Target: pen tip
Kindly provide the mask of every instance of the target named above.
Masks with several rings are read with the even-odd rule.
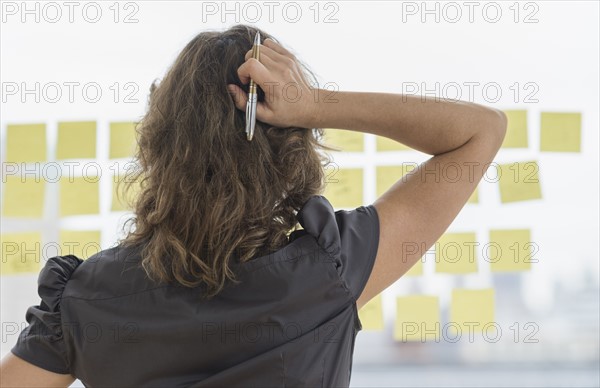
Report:
[[[260,32],[257,31],[254,42],[254,45],[259,45],[260,43]]]

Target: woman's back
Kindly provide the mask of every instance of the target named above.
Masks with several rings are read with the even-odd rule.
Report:
[[[361,328],[355,302],[366,282],[375,258],[378,239],[378,215],[372,206],[335,212],[325,197],[313,196],[297,214],[303,229],[292,233],[289,243],[280,250],[244,263],[238,262],[232,266],[240,283],[227,285],[217,296],[205,301],[199,299],[200,288],[190,288],[179,285],[159,285],[149,280],[140,265],[139,249],[116,246],[82,261],[74,256],[56,257],[49,261],[40,276],[40,286],[50,291],[43,299],[49,307],[35,306],[28,310],[36,316],[30,331],[22,335],[12,352],[33,363],[51,366],[59,373],[70,373],[89,386],[278,386],[347,386],[350,380],[352,356],[355,336]],[[34,334],[62,330],[62,338],[55,340]],[[52,308],[61,310],[59,314],[52,314]]]

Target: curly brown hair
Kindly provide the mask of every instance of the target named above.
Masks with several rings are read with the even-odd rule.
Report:
[[[336,150],[321,142],[324,133],[322,128],[279,128],[257,121],[255,135],[250,143],[244,133],[245,113],[236,108],[226,86],[235,83],[247,92],[249,86],[241,83],[236,71],[245,60],[245,53],[251,49],[256,30],[261,32],[261,42],[272,36],[254,26],[236,25],[224,31],[208,31],[200,33],[187,44],[159,84],[151,85],[148,110],[136,126],[138,148],[135,155],[135,168],[125,175],[123,194],[127,194],[135,184],[139,194],[129,202],[134,214],[125,224],[135,225],[119,243],[124,246],[141,246],[141,264],[148,276],[159,283],[176,282],[186,287],[205,286],[202,297],[211,298],[222,290],[228,280],[237,282],[230,266],[231,260],[242,262],[277,250],[287,244],[289,234],[298,228],[296,214],[309,197],[324,193],[324,168],[331,162],[330,156],[320,150]],[[298,59],[304,73],[316,82],[314,74]],[[258,101],[264,101],[264,93],[259,90]]]

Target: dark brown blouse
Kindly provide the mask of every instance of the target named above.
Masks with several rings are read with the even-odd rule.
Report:
[[[116,247],[102,251],[84,261],[73,255],[53,257],[47,261],[39,276],[40,304],[27,309],[26,319],[29,324],[22,332],[11,352],[33,364],[55,373],[69,373],[90,387],[217,387],[244,386],[276,387],[293,386],[347,387],[350,381],[355,337],[362,327],[358,317],[356,303],[372,271],[379,241],[379,218],[373,205],[335,212],[325,196],[312,196],[298,213],[297,218],[304,229],[293,232],[287,245],[280,250],[244,263],[237,262],[232,265],[241,283],[229,285],[210,301],[198,301],[199,288],[188,288],[177,285],[158,285],[147,278],[139,264],[140,258],[136,250]]]

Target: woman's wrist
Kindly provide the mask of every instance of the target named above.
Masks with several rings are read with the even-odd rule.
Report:
[[[335,95],[331,91],[317,88],[311,89],[311,95],[310,99],[307,103],[307,111],[302,120],[301,127],[306,128],[322,128],[327,126],[327,106],[336,100],[331,97]]]

